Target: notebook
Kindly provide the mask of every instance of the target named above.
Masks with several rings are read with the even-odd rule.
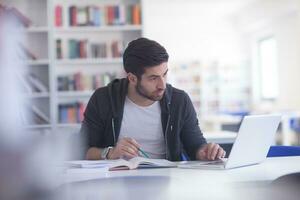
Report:
[[[230,154],[228,159],[224,159],[213,161],[191,161],[183,162],[178,165],[179,168],[193,168],[216,169],[228,169],[240,167],[257,164],[263,162],[266,158],[269,149],[271,145],[274,141],[276,132],[281,119],[281,115],[254,115],[250,116],[245,116],[240,127],[238,134],[234,143]]]
[[[113,163],[109,166],[109,170],[111,171],[120,170],[124,170],[140,168],[160,168],[173,167],[177,167],[177,164],[173,162],[163,159],[152,159],[141,157],[135,157],[129,160],[120,159]]]

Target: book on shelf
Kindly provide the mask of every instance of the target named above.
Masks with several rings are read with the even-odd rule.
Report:
[[[111,45],[111,50],[113,59],[114,58],[118,58],[122,56],[122,51],[123,47],[121,42],[119,41],[113,41]]]
[[[63,58],[62,51],[62,43],[61,39],[56,39],[56,58],[58,59],[62,59]]]
[[[87,52],[88,44],[88,40],[80,40],[70,39],[68,42],[69,53],[69,57],[70,59],[83,58],[87,58]]]
[[[32,21],[19,10],[17,8],[13,7],[9,7],[4,5],[0,3],[0,14],[8,17],[12,17],[16,19],[20,24],[27,28],[32,25]]]
[[[122,25],[128,24],[135,25],[141,25],[141,10],[139,4],[134,4],[132,5],[113,5],[97,6],[93,5],[83,6],[77,6],[73,5],[69,7],[69,26],[89,26]]]
[[[91,91],[97,89],[97,88],[105,86],[111,81],[117,77],[116,73],[112,73],[106,72],[107,73],[88,75],[90,74],[84,74],[80,72],[77,72],[77,73],[69,75],[58,76],[57,79],[57,87],[58,91]]]
[[[153,159],[142,157],[135,157],[128,160],[122,159],[120,159],[114,162],[109,166],[109,170],[112,171],[121,170],[125,170],[141,168],[164,168],[177,167],[177,164],[173,162],[163,159]]]
[[[79,43],[79,57],[82,58],[87,58],[87,48],[88,40],[81,40]]]
[[[82,26],[87,25],[89,21],[88,16],[89,16],[88,12],[87,8],[88,10],[88,7],[77,7],[77,16],[76,14],[77,18],[76,20],[77,24],[75,25],[80,26]]]
[[[77,26],[77,7],[75,6],[70,6],[69,9],[69,25],[72,26]]]
[[[94,58],[121,58],[124,48],[124,41],[120,40],[114,40],[107,42],[92,42],[87,39],[70,39],[67,41],[68,57],[69,59],[73,59]],[[61,39],[56,39],[56,55],[57,59],[61,59],[64,57],[63,54],[64,51]]]
[[[59,122],[62,123],[73,123],[73,124],[77,123],[81,123],[83,119],[83,114],[85,110],[86,106],[85,103],[80,102],[76,102],[74,103],[69,103],[59,104],[58,108],[59,110]]]
[[[108,57],[107,48],[107,44],[103,42],[104,43],[95,43],[91,44],[90,49],[92,59],[93,58],[104,58]]]
[[[137,5],[133,5],[132,8],[132,24],[137,25],[141,24],[141,14],[140,5],[136,4]]]
[[[54,20],[55,22],[55,26],[57,27],[61,27],[63,24],[63,9],[61,5],[56,5],[55,8],[55,16],[54,14],[55,20]]]

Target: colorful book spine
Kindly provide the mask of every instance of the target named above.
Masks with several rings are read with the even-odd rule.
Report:
[[[116,40],[111,42],[110,41],[106,42],[91,42],[87,39],[78,40],[76,39],[69,39],[67,43],[68,54],[68,58],[71,59],[76,59],[81,58],[79,59],[90,58],[120,58],[122,55],[124,48],[124,41],[120,40]],[[56,39],[56,58],[59,59],[63,58],[63,52],[66,52],[64,51],[61,39]]]
[[[132,20],[132,5],[127,5],[126,8],[126,20],[127,24],[132,24],[133,23]]]
[[[87,58],[87,40],[83,40],[79,41],[79,57],[82,58]]]
[[[69,26],[103,26],[107,25],[109,26],[114,25],[118,26],[119,25],[131,24],[136,25],[141,25],[141,9],[139,4],[134,4],[132,5],[111,5],[101,6],[89,5],[84,7],[74,6],[69,6]],[[58,6],[55,10],[56,14],[54,15],[60,16],[60,7]],[[58,16],[56,25],[60,24]]]
[[[83,121],[84,112],[86,108],[86,104],[82,102],[75,102],[73,103],[69,103],[61,104],[58,106],[59,122],[60,123],[69,123],[73,124],[75,123],[79,123]]]
[[[76,23],[77,21],[76,25],[79,26],[83,26],[88,25],[88,14],[87,7],[77,7],[76,12],[76,21],[77,19]]]
[[[94,75],[88,74],[84,74],[80,72],[76,72],[78,73],[67,75],[63,75],[58,77],[57,80],[57,90],[60,91],[91,91],[104,86],[108,84],[110,82],[118,76],[114,73],[92,74]]]
[[[126,23],[126,17],[125,6],[124,5],[120,5],[119,8],[119,24],[121,25],[125,25]]]
[[[69,25],[72,26],[77,26],[77,8],[76,6],[72,6],[70,7],[69,8]]]
[[[61,39],[57,39],[56,42],[56,58],[58,59],[62,59],[63,58],[62,53],[62,43]]]
[[[60,5],[56,5],[55,8],[55,26],[58,27],[62,26],[63,24],[63,13],[62,6]]]
[[[136,25],[140,25],[141,23],[141,18],[140,9],[140,5],[136,4],[132,6],[132,24]]]

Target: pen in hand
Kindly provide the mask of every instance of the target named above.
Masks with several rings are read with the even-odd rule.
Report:
[[[149,158],[149,156],[140,148],[138,148],[138,150],[144,157]]]

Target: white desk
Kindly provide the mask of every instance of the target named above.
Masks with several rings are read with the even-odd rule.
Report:
[[[285,174],[296,172],[300,172],[300,156],[298,157],[285,157],[269,158],[262,164],[228,170],[211,170],[189,169],[172,168],[160,169],[144,169],[108,172],[110,171],[93,170],[84,173],[68,174],[65,177],[65,181],[73,184],[66,184],[61,191],[64,199],[154,199],[200,199],[200,197],[207,199],[233,199],[237,198],[242,199],[248,199],[244,194],[250,191],[240,187],[241,183],[256,181],[256,183],[261,181],[265,182],[269,182]]]

